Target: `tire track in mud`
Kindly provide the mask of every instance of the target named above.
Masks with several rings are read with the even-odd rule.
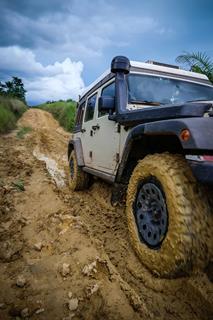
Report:
[[[116,209],[110,206],[109,202],[110,196],[110,187],[103,182],[98,182],[92,186],[90,191],[82,192],[80,197],[85,199],[84,205],[87,209],[82,212],[82,217],[86,224],[88,224],[91,235],[99,240],[114,266],[116,267],[123,280],[130,285],[140,298],[144,301],[148,309],[153,311],[154,316],[158,317],[161,314],[170,314],[170,319],[189,319],[193,313],[194,319],[208,319],[210,314],[207,310],[211,310],[212,297],[207,297],[207,293],[212,291],[212,286],[205,274],[199,274],[189,277],[171,280],[155,278],[141,263],[135,254],[129,242],[127,226],[124,208]],[[91,207],[87,208],[88,204],[93,198],[93,203],[96,203],[95,210]],[[205,289],[200,291],[199,285]],[[102,196],[97,196],[97,193]]]
[[[0,204],[0,270],[1,274],[0,283],[0,319],[14,319],[26,317],[32,319],[103,319],[140,319],[139,313],[132,309],[137,300],[129,285],[122,283],[124,289],[120,290],[122,281],[104,251],[99,250],[95,240],[89,236],[87,228],[82,222],[79,213],[80,202],[78,197],[72,197],[76,210],[68,204],[68,199],[65,194],[58,190],[52,182],[43,162],[36,160],[33,156],[34,144],[33,133],[20,142],[15,136],[0,138],[0,171],[2,180],[0,187]],[[13,180],[22,178],[25,188],[21,192],[12,187]],[[78,301],[77,310],[72,311],[72,297]],[[143,307],[143,315],[148,319],[152,316]]]
[[[213,313],[212,305],[213,301],[212,284],[205,273],[200,272],[189,277],[174,279],[160,279],[153,276],[141,263],[135,254],[130,244],[129,240],[124,207],[115,208],[110,205],[110,197],[111,187],[102,181],[96,180],[90,188],[90,189],[84,192],[71,193],[67,186],[59,190],[59,196],[64,202],[69,204],[73,211],[77,212],[84,224],[87,228],[91,237],[102,251],[106,254],[117,273],[121,278],[122,288],[125,293],[125,283],[132,289],[133,295],[143,301],[150,313],[150,318],[169,319],[209,319]],[[66,151],[69,134],[65,132],[58,125],[51,115],[40,110],[30,110],[24,115],[19,124],[31,126],[34,130],[31,137],[30,148],[38,152],[49,159],[53,159],[57,164],[57,168],[67,173],[67,168]],[[144,313],[140,311],[141,318]],[[137,310],[137,302],[134,305]]]

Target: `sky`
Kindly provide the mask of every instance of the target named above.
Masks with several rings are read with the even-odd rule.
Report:
[[[109,67],[113,57],[117,55],[125,55],[131,60],[145,61],[152,60],[175,64],[175,58],[184,51],[191,52],[203,51],[213,58],[212,26],[213,22],[213,0],[134,0],[128,1],[114,0],[0,0],[1,15],[0,24],[0,81],[5,81],[14,76],[22,77],[27,94],[27,101],[31,106],[48,100],[69,99],[77,99],[82,90],[87,86]]]

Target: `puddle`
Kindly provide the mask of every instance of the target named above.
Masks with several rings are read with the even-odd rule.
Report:
[[[43,154],[36,148],[35,150],[34,148],[33,155],[39,160],[45,162],[47,170],[58,187],[60,188],[65,186],[65,180],[64,182],[65,174],[64,170],[59,169],[57,164],[55,160],[50,158]]]

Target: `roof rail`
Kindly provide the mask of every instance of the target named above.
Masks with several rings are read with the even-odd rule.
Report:
[[[180,67],[175,65],[164,63],[159,62],[151,60],[147,60],[149,61],[146,61],[146,63],[155,65],[167,67],[176,69],[180,69]]]

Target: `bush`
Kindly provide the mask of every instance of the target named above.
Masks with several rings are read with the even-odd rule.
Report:
[[[37,106],[38,107],[46,111],[50,112],[59,123],[61,126],[65,128],[65,130],[72,132],[74,125],[76,110],[76,102],[75,102],[71,100],[67,101],[61,101],[49,103],[47,103]]]
[[[0,133],[5,133],[15,128],[16,126],[16,122],[27,109],[27,106],[21,101],[17,99],[9,98],[0,96]]]
[[[7,132],[15,127],[15,125],[16,121],[15,116],[11,111],[4,107],[4,105],[0,104],[0,133],[4,133]]]

